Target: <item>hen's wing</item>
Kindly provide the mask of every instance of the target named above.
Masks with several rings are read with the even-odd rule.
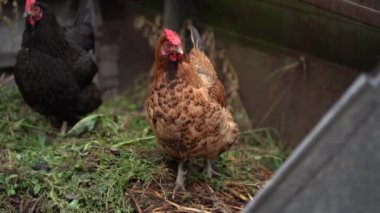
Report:
[[[64,27],[66,38],[70,43],[74,44],[87,51],[89,51],[93,49],[95,49],[95,37],[93,29],[90,23],[83,23],[82,24],[71,26],[66,26]]]
[[[224,87],[222,83],[218,78],[214,83],[210,89],[209,87],[209,94],[211,98],[221,104],[221,106],[225,107],[226,106],[225,95],[225,91]]]
[[[101,98],[101,94],[99,90],[93,82],[89,86],[81,90],[81,91],[78,95],[76,108],[76,112],[79,116],[84,115],[95,110],[100,106],[102,102]]]
[[[94,75],[98,72],[98,68],[96,64],[92,59],[89,53],[87,53],[83,51],[82,50],[80,55],[77,59],[72,65],[72,70],[71,70],[77,81],[78,85],[82,88],[84,88],[91,84],[93,80]]]
[[[50,111],[60,111],[61,108],[63,112],[71,112],[72,106],[80,89],[77,84],[74,77],[69,71],[70,67],[63,60],[51,56],[42,52],[23,49],[19,51],[16,61],[14,74],[16,82],[27,103],[33,107],[40,107],[39,104],[44,103],[45,107]]]
[[[225,106],[225,90],[223,85],[219,79],[218,80],[217,74],[214,67],[209,59],[203,51],[204,47],[203,43],[200,37],[199,33],[195,27],[190,24],[187,26],[191,33],[191,39],[194,47],[189,54],[190,61],[196,69],[196,72],[202,81],[203,86],[207,87],[209,92],[209,98],[217,102],[223,106]]]
[[[71,67],[61,59],[41,52],[21,49],[18,54],[14,72],[16,82],[26,102],[30,106],[37,111],[45,115],[53,115],[60,119],[66,120],[70,123],[75,123],[79,117],[96,109],[101,103],[101,96],[99,91],[94,84],[89,83],[89,85],[81,89],[77,82],[77,77],[70,73]]]

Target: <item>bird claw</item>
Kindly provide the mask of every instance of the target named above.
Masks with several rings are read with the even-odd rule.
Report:
[[[180,183],[176,182],[175,185],[175,187],[172,193],[172,199],[175,199],[176,191],[177,193],[178,189],[181,189],[184,193],[186,190],[184,186],[184,183]]]
[[[213,175],[218,176],[222,176],[222,174],[216,171],[212,168],[212,164],[213,164],[212,160],[207,159],[207,163],[205,168],[203,172],[206,176],[207,175],[211,180]]]
[[[212,169],[207,169],[203,172],[211,179],[212,179],[212,176],[218,176],[218,177],[222,176],[222,174],[218,172],[211,168]]]
[[[187,172],[184,170],[183,169],[183,161],[180,161],[178,164],[177,179],[176,177],[175,187],[172,194],[172,199],[174,199],[176,193],[179,188],[183,190],[183,191],[187,191],[186,190],[184,186],[184,176]]]

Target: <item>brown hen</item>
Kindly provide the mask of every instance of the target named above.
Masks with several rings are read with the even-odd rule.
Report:
[[[225,106],[225,94],[223,85],[218,78],[213,65],[201,49],[201,41],[198,32],[193,26],[189,25],[189,29],[191,33],[194,47],[189,53],[184,55],[181,40],[177,33],[166,28],[156,43],[154,81],[150,94],[145,103],[146,115],[151,128],[156,136],[157,142],[162,149],[169,155],[178,160],[178,171],[173,196],[178,188],[184,189],[184,176],[186,173],[183,168],[184,161],[190,158],[197,157],[201,157],[207,160],[205,171],[211,179],[212,174],[217,174],[212,168],[212,162],[219,154],[228,149],[237,141],[238,133],[238,127],[233,118],[230,112]]]

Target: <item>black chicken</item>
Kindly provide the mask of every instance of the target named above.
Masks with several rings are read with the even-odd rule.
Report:
[[[14,75],[18,87],[26,103],[34,110],[46,116],[54,118],[55,123],[63,123],[61,131],[65,132],[67,123],[71,125],[75,124],[82,116],[93,111],[98,108],[102,101],[100,92],[93,82],[93,78],[97,71],[97,66],[88,51],[94,47],[94,34],[90,23],[81,23],[76,19],[74,26],[65,28],[61,27],[56,18],[54,13],[50,10],[46,4],[32,0],[27,0],[25,8],[26,22],[25,29],[23,34],[22,47],[17,56]]]

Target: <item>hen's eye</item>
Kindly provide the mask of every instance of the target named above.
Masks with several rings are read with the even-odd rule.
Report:
[[[170,46],[168,42],[165,42],[164,45],[163,45],[165,49],[170,49]]]
[[[31,12],[34,13],[39,13],[41,10],[41,8],[37,6],[33,6],[31,9]]]

